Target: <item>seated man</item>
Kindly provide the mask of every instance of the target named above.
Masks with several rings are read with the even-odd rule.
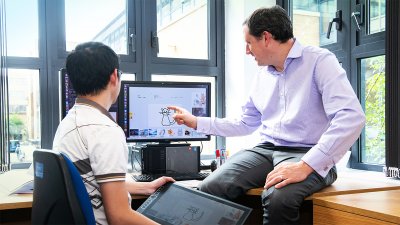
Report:
[[[293,35],[293,27],[290,19],[285,10],[278,6],[269,8],[261,8],[253,12],[243,25],[246,54],[252,56],[261,68],[255,77],[240,118],[216,118],[196,117],[183,108],[172,106],[168,108],[176,111],[175,119],[178,124],[184,124],[203,133],[222,136],[236,136],[247,135],[260,128],[261,141],[257,146],[238,152],[202,182],[199,190],[228,199],[235,199],[251,188],[265,186],[262,196],[263,224],[299,224],[299,209],[306,197],[333,183],[336,179],[336,170],[334,165],[338,162],[358,138],[365,124],[365,115],[344,70],[333,53],[319,47],[303,46]]]
[[[53,149],[66,153],[74,163],[80,173],[89,194],[97,224],[156,224],[155,222],[131,209],[130,198],[130,193],[148,195],[167,182],[174,181],[171,177],[162,177],[152,182],[142,183],[126,179],[128,156],[128,149],[123,131],[116,123],[108,112],[109,108],[117,99],[121,84],[119,66],[119,59],[116,53],[109,47],[97,42],[89,42],[77,46],[75,50],[68,55],[66,62],[66,68],[73,87],[77,95],[76,103],[59,125],[53,143]]]

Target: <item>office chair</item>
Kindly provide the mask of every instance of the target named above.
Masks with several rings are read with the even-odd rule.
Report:
[[[69,158],[65,154],[55,151],[41,149],[33,151],[34,175],[34,186],[32,212],[32,224],[84,224],[95,225],[95,220],[94,215],[89,196],[84,185],[81,177],[78,171]]]

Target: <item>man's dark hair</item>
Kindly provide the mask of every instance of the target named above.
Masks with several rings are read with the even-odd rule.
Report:
[[[98,42],[88,42],[78,45],[68,56],[66,62],[67,73],[70,79],[73,88],[77,95],[95,95],[105,89],[110,79],[110,75],[114,72],[115,69],[119,69],[119,57],[110,47]]]
[[[245,20],[243,24],[247,26],[251,35],[257,37],[261,37],[264,31],[271,33],[274,39],[283,43],[294,37],[293,36],[293,30],[291,21],[285,10],[279,6],[274,6],[270,8],[262,8],[258,9],[251,14],[250,17]]]

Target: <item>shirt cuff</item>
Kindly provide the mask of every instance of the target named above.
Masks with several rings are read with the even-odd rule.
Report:
[[[307,152],[302,158],[302,160],[314,169],[317,173],[323,177],[325,177],[328,173],[330,169],[334,166],[333,160],[316,146],[315,146]]]
[[[209,117],[197,117],[197,131],[201,133],[209,134],[211,129],[211,118]]]

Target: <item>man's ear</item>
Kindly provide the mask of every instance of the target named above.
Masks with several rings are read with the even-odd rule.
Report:
[[[262,37],[266,45],[270,45],[269,44],[273,38],[272,34],[267,31],[264,31],[262,35]]]
[[[114,71],[110,76],[110,80],[111,84],[116,85],[118,82],[118,70],[116,69],[114,69]]]

